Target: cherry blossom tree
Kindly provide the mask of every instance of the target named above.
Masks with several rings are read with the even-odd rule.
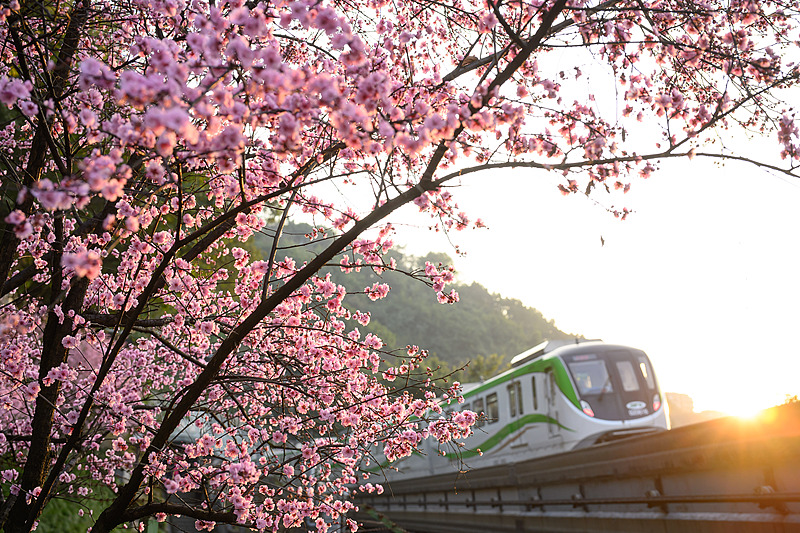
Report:
[[[795,2],[779,0],[449,0],[443,1],[223,0],[2,0],[0,96],[2,190],[0,259],[0,523],[8,533],[32,530],[43,508],[56,497],[80,501],[102,484],[114,490],[114,500],[96,517],[93,532],[175,514],[193,517],[199,530],[230,522],[268,531],[301,526],[325,531],[350,510],[353,490],[382,490],[360,474],[360,467],[410,455],[425,437],[447,442],[469,434],[473,412],[442,420],[434,390],[414,398],[407,389],[426,385],[423,351],[411,346],[401,357],[388,357],[379,338],[360,332],[370,317],[358,310],[358,297],[331,282],[322,269],[397,268],[382,258],[393,242],[392,214],[405,205],[417,206],[443,232],[481,225],[458,210],[451,187],[468,178],[488,188],[503,187],[493,169],[557,173],[562,193],[625,192],[637,176],[648,177],[666,157],[702,157],[743,160],[797,178],[800,149],[796,116],[786,97],[797,85],[798,9]],[[312,261],[298,265],[281,239],[287,218],[302,215],[318,221],[307,242],[323,249]],[[457,301],[449,268],[431,264],[418,275],[445,304]],[[733,133],[765,136],[774,150],[749,153],[728,146]],[[270,239],[271,249],[258,259],[249,244],[257,233]],[[383,298],[390,288],[381,283],[363,289],[362,297]]]

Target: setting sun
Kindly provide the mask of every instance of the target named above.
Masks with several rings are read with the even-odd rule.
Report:
[[[735,416],[739,418],[748,419],[756,418],[758,416],[762,413],[764,409],[754,404],[743,405],[735,406],[729,411],[726,413]]]

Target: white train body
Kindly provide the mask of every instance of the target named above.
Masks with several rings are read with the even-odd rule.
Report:
[[[397,472],[383,471],[389,479],[417,477],[515,462],[536,457],[563,452],[629,436],[668,429],[667,409],[647,355],[639,349],[593,341],[576,344],[550,341],[514,357],[511,369],[482,383],[470,384],[464,387],[464,404],[445,406],[445,410],[470,409],[484,415],[462,447],[449,446],[438,449],[435,439],[426,439],[424,453],[418,453],[395,464]]]

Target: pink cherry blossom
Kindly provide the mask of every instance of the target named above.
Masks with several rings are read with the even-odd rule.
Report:
[[[91,280],[97,277],[100,273],[102,265],[102,260],[100,255],[95,251],[92,250],[88,251],[83,251],[75,253],[65,253],[62,259],[62,267],[73,270],[78,277],[85,277]]]
[[[743,125],[772,137],[775,149],[734,156],[797,178],[800,143],[796,113],[784,97],[797,87],[796,67],[779,53],[795,46],[799,14],[768,0],[735,1],[725,10],[698,2],[678,9],[657,0],[586,8],[586,2],[499,3],[476,7],[414,2],[342,4],[304,0],[259,3],[168,0],[127,2],[55,3],[50,11],[27,10],[21,41],[8,37],[0,77],[0,99],[6,120],[0,128],[0,153],[6,193],[0,278],[5,305],[0,319],[0,454],[17,464],[0,478],[0,491],[21,495],[0,519],[8,531],[30,532],[43,505],[61,498],[89,498],[98,483],[113,488],[115,504],[93,516],[93,533],[105,532],[150,515],[165,521],[164,495],[204,491],[215,503],[210,508],[173,497],[168,510],[195,517],[200,530],[238,521],[268,531],[310,526],[325,532],[353,508],[351,490],[380,491],[359,469],[378,449],[390,461],[418,452],[424,438],[463,439],[476,419],[468,411],[443,419],[431,382],[415,398],[408,383],[426,383],[424,347],[410,346],[399,354],[366,328],[371,316],[357,308],[364,300],[394,297],[381,278],[352,295],[324,269],[375,274],[404,268],[387,255],[401,226],[388,223],[407,206],[430,217],[431,230],[449,233],[485,225],[458,206],[458,183],[495,189],[505,187],[499,172],[552,173],[562,194],[611,194],[615,202],[641,178],[655,175],[661,159],[727,157],[716,136]],[[430,263],[407,273],[429,287],[443,305],[458,302],[452,268]],[[289,235],[287,224],[299,215],[314,222],[307,235]],[[586,70],[587,46],[604,77]],[[610,207],[613,216],[628,217],[630,208]],[[4,433],[26,437],[10,444]]]
[[[15,104],[20,100],[27,100],[31,95],[32,84],[18,79],[10,79],[3,75],[0,79],[0,102],[7,106],[11,106]]]

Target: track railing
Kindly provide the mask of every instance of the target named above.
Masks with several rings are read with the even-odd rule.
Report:
[[[524,531],[537,532],[650,532],[800,533],[800,406],[789,406],[765,412],[758,420],[724,419],[540,459],[427,478],[405,479],[386,484],[384,495],[360,495],[357,500],[408,531],[431,533]]]

